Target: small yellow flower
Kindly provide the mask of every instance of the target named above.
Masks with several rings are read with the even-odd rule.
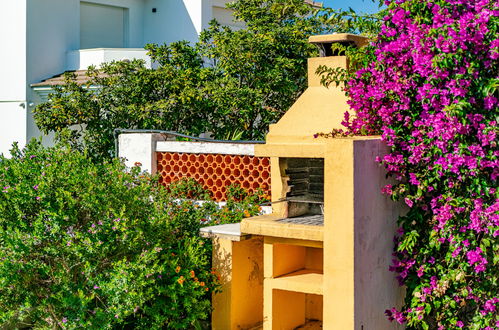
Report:
[[[182,276],[180,276],[177,281],[180,285],[184,285],[183,284],[185,280],[186,279]]]
[[[179,267],[178,265],[175,270],[176,273],[179,273],[181,269],[180,265]]]
[[[190,277],[193,278],[195,277],[195,273],[192,269],[190,272]]]
[[[203,286],[201,287],[205,286],[205,283],[204,282],[200,282],[200,286]]]
[[[245,218],[246,217],[250,217],[250,214],[248,210],[245,210],[244,213]]]

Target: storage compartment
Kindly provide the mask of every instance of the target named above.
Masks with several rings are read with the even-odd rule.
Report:
[[[323,249],[321,248],[307,246],[279,243],[273,243],[273,268],[272,277],[276,278],[300,271],[307,271],[320,274],[323,274]]]
[[[263,303],[267,304],[267,314],[271,311],[272,319],[269,325],[270,329],[321,329],[323,317],[323,252],[322,243],[310,241],[266,237],[264,255],[266,262],[264,267],[265,275],[265,288],[267,297],[273,297]]]
[[[274,301],[272,309],[273,313],[273,329],[322,329],[323,300],[321,295],[308,294],[281,290],[273,290],[273,301]]]

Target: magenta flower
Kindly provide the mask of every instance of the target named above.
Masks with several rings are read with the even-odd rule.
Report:
[[[420,277],[422,277],[424,273],[424,265],[422,266],[419,268],[418,268],[417,272],[417,276]]]
[[[482,255],[482,251],[479,247],[474,250],[467,252],[466,256],[468,261],[469,265],[474,267],[475,272],[479,273],[484,271],[488,262]]]
[[[394,308],[384,311],[390,321],[394,321],[395,320],[400,324],[402,324],[406,322],[406,318],[404,314],[396,309]]]
[[[499,200],[496,190],[499,175],[498,124],[499,98],[495,87],[499,78],[499,40],[496,33],[499,29],[499,3],[495,0],[427,0],[423,1],[387,0],[388,11],[382,25],[380,34],[374,44],[373,61],[358,71],[346,85],[351,111],[345,115],[344,124],[350,134],[365,134],[380,135],[391,151],[379,160],[391,176],[400,183],[381,189],[385,193],[397,197],[411,209],[407,217],[399,219],[405,233],[395,238],[399,249],[414,230],[420,235],[412,248],[396,251],[390,269],[396,273],[400,282],[412,288],[422,288],[416,292],[421,297],[408,303],[400,310],[387,310],[389,320],[408,318],[416,328],[422,320],[442,319],[442,328],[464,327],[465,320],[489,316],[491,306],[495,306],[493,293],[488,293],[499,279],[493,268],[491,246],[495,246],[499,232]],[[473,311],[460,307],[461,299],[455,307],[448,307],[461,321],[455,322],[446,318],[442,308],[432,308],[429,316],[424,313],[412,313],[421,301],[439,301],[443,307],[448,298],[456,299],[452,294],[466,290],[470,293],[465,299],[475,301],[481,309]],[[456,283],[448,283],[456,267],[463,272]],[[414,261],[423,267],[410,266],[407,261]],[[475,286],[481,294],[472,294]],[[425,282],[431,273],[430,283]]]
[[[407,205],[411,208],[412,208],[413,204],[414,204],[412,200],[408,198],[405,198],[404,200]]]

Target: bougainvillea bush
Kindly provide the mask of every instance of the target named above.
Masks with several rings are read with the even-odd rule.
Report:
[[[499,200],[498,184],[499,170],[497,141],[499,113],[498,109],[499,67],[499,0],[397,0],[385,2],[389,10],[375,45],[375,61],[359,71],[345,86],[356,118],[344,118],[349,134],[381,134],[392,150],[381,161],[398,183],[383,190],[394,198],[405,201],[410,210],[400,221],[400,228],[392,270],[397,272],[400,283],[407,287],[406,303],[401,310],[393,309],[387,311],[388,317],[415,329],[499,329]]]
[[[212,203],[199,204],[174,196],[178,189],[169,191],[159,184],[157,179],[139,172],[139,167],[126,172],[123,164],[116,160],[103,163],[93,163],[85,154],[65,148],[45,149],[34,141],[23,150],[14,148],[10,159],[0,157],[0,328],[62,328],[66,329],[147,328],[183,329],[200,326],[200,322],[209,316],[211,292],[217,288],[217,274],[211,267],[211,245],[198,236],[199,228],[225,211]],[[231,216],[230,221],[238,220],[238,214]],[[247,213],[254,214],[257,210],[248,208]]]

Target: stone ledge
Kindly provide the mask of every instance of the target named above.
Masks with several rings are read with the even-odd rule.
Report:
[[[205,227],[200,229],[200,233],[201,237],[210,238],[216,238],[227,239],[233,241],[241,241],[245,240],[250,239],[252,235],[248,234],[241,234],[240,223],[235,223],[231,224],[225,224],[213,226]]]

